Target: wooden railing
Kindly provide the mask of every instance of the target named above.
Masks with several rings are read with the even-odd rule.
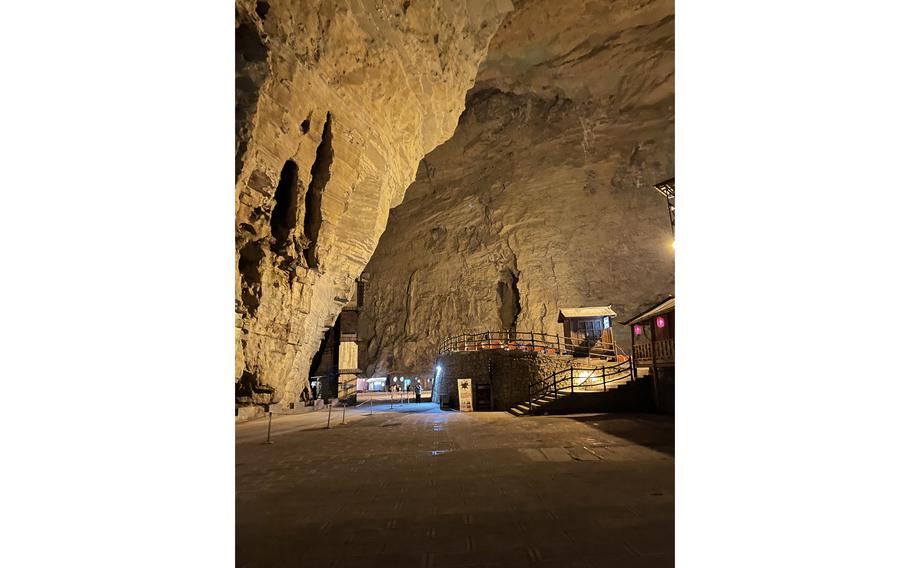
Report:
[[[468,333],[447,337],[443,342],[439,352],[443,353],[463,351],[479,351],[487,349],[499,349],[529,351],[553,354],[616,360],[625,360],[629,358],[617,344],[601,341],[591,341],[568,338],[553,334],[530,332],[489,331],[491,332]]]
[[[669,362],[675,360],[675,339],[670,339],[658,340],[652,343],[648,342],[633,345],[633,353],[634,357],[637,362],[648,362],[652,361],[661,362]]]

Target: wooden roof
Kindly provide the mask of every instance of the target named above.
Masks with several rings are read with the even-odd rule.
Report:
[[[675,308],[675,296],[670,296],[669,298],[647,309],[647,310],[625,322],[620,322],[624,325],[632,325],[651,318],[674,310]]]
[[[611,306],[603,306],[601,307],[591,307],[569,308],[560,309],[558,320],[560,323],[569,318],[588,318],[608,316],[613,317],[617,315],[612,309]]]

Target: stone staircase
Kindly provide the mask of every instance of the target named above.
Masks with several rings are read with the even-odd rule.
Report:
[[[641,383],[634,382],[629,362],[622,362],[594,369],[567,369],[557,372],[529,388],[531,395],[530,400],[510,408],[509,412],[516,416],[548,414],[565,414],[619,410],[633,410],[640,403],[642,392]]]

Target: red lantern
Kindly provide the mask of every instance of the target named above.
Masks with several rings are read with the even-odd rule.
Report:
[[[665,326],[665,320],[662,316],[658,316],[656,319],[656,323],[658,328],[664,328]]]
[[[641,325],[634,325],[634,334],[637,335],[641,335],[642,331],[642,329]]]

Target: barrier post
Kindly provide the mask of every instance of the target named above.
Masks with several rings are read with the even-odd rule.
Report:
[[[345,418],[346,402],[344,402],[342,404],[343,408],[343,412],[342,423],[340,424],[344,425],[345,423]]]
[[[269,413],[269,417],[267,433],[267,440],[263,443],[266,444],[273,444],[273,442],[270,437],[271,429],[272,417],[272,413],[270,409]]]
[[[328,406],[328,414],[326,430],[330,428],[331,412],[332,406],[330,403]]]

